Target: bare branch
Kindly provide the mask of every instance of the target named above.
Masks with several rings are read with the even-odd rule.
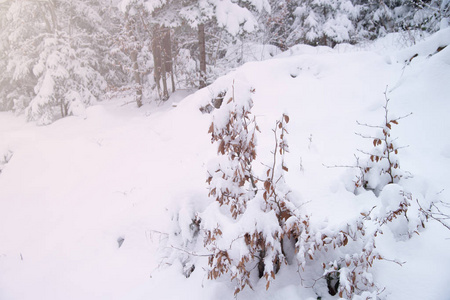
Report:
[[[184,252],[192,256],[203,257],[210,257],[214,255],[212,254],[199,254],[195,252],[188,251],[184,249],[179,248],[172,245],[171,244],[170,248],[180,251]]]
[[[402,116],[395,119],[390,120],[389,122],[396,121],[403,119],[407,117],[408,117],[414,113],[412,112],[411,112],[407,114]]]
[[[438,209],[438,213],[433,213],[431,210],[431,208],[426,210],[422,208],[422,207],[417,199],[416,200],[416,201],[419,206],[419,211],[423,213],[426,217],[434,220],[438,222],[442,225],[449,230],[450,230],[450,225],[444,222],[444,220],[450,220],[450,215],[448,215],[443,213],[437,208],[435,204],[432,205],[437,209]]]
[[[329,166],[331,165],[325,165],[323,162],[322,165],[327,168],[360,168],[359,166],[343,165],[335,165]]]
[[[368,139],[377,139],[377,137],[364,135],[360,133],[354,133],[357,135],[363,138]]]
[[[367,124],[365,123],[361,123],[358,121],[355,122],[358,124],[358,125],[367,127],[374,128],[384,129],[384,126],[380,126]]]

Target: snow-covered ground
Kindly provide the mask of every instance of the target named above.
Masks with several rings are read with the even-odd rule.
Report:
[[[198,257],[199,265],[188,279],[183,276],[177,263],[169,266],[164,258],[167,236],[173,226],[171,218],[178,210],[198,209],[210,201],[205,181],[208,162],[216,156],[216,146],[211,144],[208,129],[214,114],[202,114],[199,109],[220,92],[234,84],[236,88],[250,86],[255,89],[253,113],[261,130],[258,136],[258,163],[270,161],[273,138],[271,130],[283,112],[290,115],[288,142],[290,147],[286,163],[289,168],[286,179],[293,192],[316,222],[339,223],[377,200],[371,191],[355,196],[352,192],[354,169],[334,167],[354,165],[358,150],[370,151],[372,142],[354,133],[371,134],[371,129],[356,123],[379,124],[384,118],[385,90],[390,101],[389,112],[398,116],[414,113],[392,129],[398,144],[408,146],[400,151],[401,168],[414,176],[400,183],[417,198],[450,201],[450,46],[437,53],[438,48],[450,44],[450,30],[446,29],[409,48],[388,47],[385,39],[365,48],[349,46],[336,49],[298,46],[267,61],[249,63],[219,79],[210,86],[186,97],[187,92],[179,91],[164,105],[149,104],[139,109],[120,100],[112,100],[88,108],[84,116],[64,118],[46,127],[39,127],[9,113],[0,113],[0,299],[10,300],[167,299],[233,299],[233,287],[228,280],[209,281],[201,268],[203,257]],[[398,234],[400,229],[393,226],[378,238],[378,251],[388,258],[402,262],[402,266],[388,261],[376,262],[373,269],[374,281],[382,289],[381,298],[401,300],[420,299],[448,299],[450,294],[450,231],[431,220],[422,231],[408,239]],[[254,286],[255,290],[245,289],[237,298],[247,299],[336,299],[303,284],[293,264],[282,269],[267,292],[263,283]]]

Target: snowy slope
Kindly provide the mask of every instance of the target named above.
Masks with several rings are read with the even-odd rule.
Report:
[[[179,210],[201,209],[211,200],[207,198],[206,171],[208,163],[216,154],[216,146],[211,145],[208,130],[213,115],[200,113],[199,107],[206,105],[215,95],[234,84],[236,91],[250,87],[255,88],[253,113],[262,132],[258,136],[258,162],[270,161],[273,138],[271,130],[283,111],[290,115],[287,183],[316,223],[338,224],[364,207],[372,207],[377,200],[371,191],[357,196],[352,193],[353,170],[326,166],[353,165],[357,149],[370,150],[371,142],[354,134],[369,131],[355,122],[375,124],[382,122],[385,90],[390,100],[390,111],[398,117],[413,112],[393,129],[399,144],[409,146],[400,152],[401,168],[415,175],[401,183],[420,199],[450,200],[450,118],[450,47],[436,53],[438,47],[450,44],[450,30],[445,30],[412,47],[401,50],[390,50],[383,46],[366,51],[349,47],[346,51],[298,46],[268,61],[249,63],[219,79],[212,85],[185,98],[181,94],[160,106],[148,105],[138,109],[114,100],[88,108],[84,117],[68,117],[45,127],[38,127],[8,113],[0,113],[0,263],[0,299],[85,299],[233,299],[233,290],[228,281],[210,282],[199,267],[187,279],[181,274],[179,265],[167,266],[160,247],[171,229],[171,215]],[[385,256],[405,263],[401,266],[387,261],[378,262],[374,268],[375,282],[386,289],[379,296],[388,299],[446,299],[450,292],[450,232],[436,222],[428,222],[425,229],[410,239],[399,239],[394,227],[381,236],[378,244]],[[316,299],[315,287],[303,286],[294,266],[284,268],[267,293],[262,282],[254,290],[245,289],[238,297],[242,299]],[[7,162],[1,157],[13,153]],[[199,256],[199,266],[206,262]],[[325,299],[338,298],[320,294]]]

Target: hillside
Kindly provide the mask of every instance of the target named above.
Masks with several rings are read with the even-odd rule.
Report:
[[[387,209],[395,188],[375,192],[355,189],[354,181],[359,171],[354,168],[356,155],[363,160],[373,147],[372,141],[354,133],[372,136],[376,129],[361,124],[383,125],[386,96],[389,100],[389,114],[396,118],[412,114],[399,120],[392,133],[400,147],[398,157],[406,175],[394,186],[413,195],[411,210],[420,208],[416,205],[450,200],[450,118],[450,46],[450,30],[446,29],[408,48],[389,44],[394,37],[390,36],[366,47],[342,46],[337,48],[297,46],[269,60],[248,63],[201,90],[189,95],[189,91],[180,91],[165,103],[146,104],[139,109],[115,99],[89,107],[83,116],[64,118],[48,126],[40,127],[10,113],[0,112],[0,299],[86,300],[91,299],[233,299],[234,285],[225,277],[217,281],[208,280],[203,269],[207,264],[206,251],[199,248],[182,249],[166,236],[190,226],[192,216],[203,213],[214,199],[208,198],[207,171],[218,150],[208,133],[211,122],[223,118],[222,107],[209,114],[199,111],[221,92],[233,90],[236,98],[252,89],[253,114],[260,130],[257,134],[257,157],[253,167],[256,174],[264,173],[264,165],[272,161],[274,123],[285,113],[289,115],[286,183],[302,212],[311,216],[311,223],[318,228],[339,228],[365,211]],[[377,236],[377,250],[387,259],[375,262],[371,271],[381,299],[446,299],[450,293],[450,231],[436,221],[425,222],[425,228],[416,229],[413,219],[405,221],[403,216],[383,228],[384,234]],[[325,279],[314,281],[316,273],[303,274],[293,261],[283,267],[267,292],[263,281],[254,280],[254,290],[247,288],[237,295],[239,299],[339,299],[326,293]],[[192,258],[197,267],[188,279],[183,276],[179,259],[192,251],[199,255]],[[443,205],[444,212],[450,213],[450,207]]]

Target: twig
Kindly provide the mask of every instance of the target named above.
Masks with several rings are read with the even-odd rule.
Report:
[[[378,138],[374,136],[364,135],[360,133],[355,133],[355,135],[357,135],[363,138],[368,139],[376,139]],[[383,129],[380,127],[379,127],[379,128]]]
[[[192,256],[203,257],[210,257],[214,255],[212,254],[198,254],[194,252],[188,251],[184,249],[179,248],[172,245],[171,244],[170,248],[180,251],[184,252]]]
[[[435,213],[431,212],[431,209],[426,210],[422,208],[422,207],[417,199],[416,200],[416,201],[419,206],[419,211],[420,211],[428,218],[430,218],[438,222],[442,225],[449,230],[450,230],[450,225],[449,225],[442,221],[445,220],[449,220],[450,218],[450,216],[443,213],[438,209],[436,205],[433,204],[433,205],[438,211],[438,213]]]
[[[401,266],[403,266],[403,264],[407,263],[405,262],[401,262],[397,260],[393,260],[387,259],[383,257],[382,260],[395,263]]]
[[[125,106],[126,105],[135,103],[135,100],[127,102],[126,102],[121,105],[121,107]]]
[[[322,164],[323,166],[327,168],[360,168],[359,166],[355,166],[343,165],[335,165],[329,166],[331,165],[325,165],[323,162]]]
[[[384,128],[383,126],[372,125],[364,123],[360,123],[359,121],[356,121],[357,125],[368,127],[373,128],[385,129]]]

